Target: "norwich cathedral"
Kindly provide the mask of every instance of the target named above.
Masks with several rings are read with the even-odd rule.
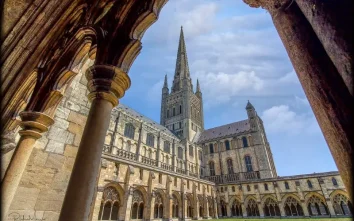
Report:
[[[182,26],[180,31],[174,76],[171,87],[166,74],[161,92],[160,124],[118,101],[133,83],[127,73],[141,49],[141,38],[150,25],[157,20],[166,0],[153,0],[111,1],[105,0],[21,1],[5,0],[3,18],[5,22],[1,30],[1,66],[2,93],[1,114],[2,127],[1,150],[2,220],[88,221],[93,220],[139,220],[150,221],[218,219],[229,217],[252,218],[351,217],[353,212],[352,197],[352,156],[353,138],[350,134],[354,127],[348,124],[354,115],[351,73],[342,74],[350,69],[348,58],[352,58],[345,49],[349,44],[345,36],[335,31],[339,20],[325,20],[324,27],[317,24],[323,17],[312,18],[308,4],[303,1],[267,1],[243,0],[252,7],[261,7],[269,12],[296,71],[336,163],[339,171],[278,177],[271,147],[263,123],[251,101],[244,104],[248,119],[212,128],[204,128],[203,99],[203,86],[197,79],[194,87],[188,64],[187,50]],[[329,11],[328,17],[340,13],[343,8],[330,9],[327,4],[317,9],[323,14]],[[328,39],[338,39],[332,44],[327,44]],[[339,59],[336,50],[344,56]],[[297,26],[296,30],[288,28]]]

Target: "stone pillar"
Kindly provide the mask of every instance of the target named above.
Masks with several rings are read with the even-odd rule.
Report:
[[[150,208],[149,220],[153,220],[154,219],[154,215],[155,209],[154,211],[155,201],[155,194],[153,191],[151,195]]]
[[[243,0],[254,7],[262,7],[267,9],[272,17],[274,24],[285,47],[318,122],[321,129],[327,142],[349,196],[352,201],[353,185],[352,166],[354,139],[352,133],[354,130],[353,118],[354,114],[354,106],[353,97],[350,93],[343,79],[338,72],[332,61],[328,56],[324,48],[307,19],[303,14],[297,4],[292,4],[290,0],[281,2],[277,1],[265,1]]]
[[[286,216],[283,203],[280,201],[278,201],[278,206],[280,211],[281,217],[285,217]]]
[[[217,219],[219,218],[218,213],[218,205],[216,199],[215,201],[215,197],[213,200],[214,204],[213,208],[214,210],[214,218]]]
[[[140,123],[139,131],[138,142],[136,152],[136,160],[140,162],[141,162],[141,155],[140,150],[141,152],[142,135],[142,124],[144,123]]]
[[[88,80],[88,88],[90,92],[88,96],[92,103],[87,120],[70,179],[60,215],[59,221],[76,220],[91,220],[98,179],[103,145],[105,137],[109,124],[111,111],[118,103],[118,99],[122,97],[130,85],[130,80],[127,74],[117,67],[106,65],[94,65],[87,70],[86,76]]]
[[[259,211],[260,217],[264,218],[262,217],[264,217],[264,213],[263,208],[261,202],[257,202],[257,204]]]
[[[243,217],[247,217],[247,211],[245,206],[243,201],[242,203],[241,201],[241,205],[243,216]]]
[[[173,203],[173,199],[172,195],[167,195],[166,199],[167,201],[167,210],[168,208],[167,217],[166,215],[167,220],[172,220],[173,214],[172,215],[173,209],[172,210]]]
[[[157,144],[157,154],[156,159],[157,163],[157,167],[161,167],[161,162],[160,160],[162,159],[160,159],[161,155],[160,157],[161,153],[161,146],[160,142],[161,142],[160,136],[160,132],[158,133]]]
[[[232,215],[231,211],[231,207],[229,206],[231,206],[229,202],[226,204],[227,212],[227,217],[231,217],[231,213]]]
[[[21,136],[14,153],[3,180],[2,181],[1,191],[2,215],[2,220],[5,220],[6,216],[11,204],[25,168],[34,147],[36,140],[40,138],[42,133],[48,130],[48,127],[54,123],[54,120],[49,116],[45,114],[37,112],[21,112],[20,114],[21,120],[20,125],[22,129],[18,132]]]
[[[336,215],[333,205],[329,197],[328,199],[327,197],[326,202],[330,215],[333,217],[337,216]]]
[[[131,213],[132,201],[134,189],[132,188],[130,188],[125,194],[125,200],[124,200],[122,208],[120,208],[119,217],[120,220],[130,220],[131,218]]]
[[[353,14],[354,14],[352,1],[348,0],[337,1],[335,0],[324,1],[308,0],[295,0],[300,9],[307,19],[323,46],[326,52],[339,72],[352,96],[354,96],[353,69],[354,71],[353,60],[353,34],[351,28],[353,25]]]
[[[301,205],[303,209],[304,215],[304,216],[308,217],[309,216],[309,212],[304,200],[301,200]]]

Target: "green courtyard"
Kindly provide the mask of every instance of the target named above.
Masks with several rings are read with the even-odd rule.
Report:
[[[275,218],[263,218],[255,219],[249,218],[251,219],[245,218],[226,218],[224,219],[222,218],[218,220],[221,221],[219,220],[232,221],[253,221],[267,220],[278,221],[297,221],[304,220],[311,221],[309,220],[320,221],[351,221],[354,219],[352,218],[294,218],[281,218],[283,219]],[[217,221],[217,219],[212,219],[208,221]]]

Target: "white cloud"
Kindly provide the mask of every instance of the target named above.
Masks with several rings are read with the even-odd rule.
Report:
[[[290,110],[289,106],[285,105],[280,105],[278,106],[274,106],[264,111],[263,112],[261,117],[264,122],[267,132],[274,133],[283,133],[293,135],[311,133],[316,133],[320,131],[315,118],[309,114],[298,114],[291,110]]]

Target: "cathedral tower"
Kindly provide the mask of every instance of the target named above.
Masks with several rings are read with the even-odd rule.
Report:
[[[196,133],[204,130],[202,93],[200,89],[199,80],[197,83],[196,93],[194,93],[193,88],[192,80],[190,76],[186,47],[184,37],[183,28],[181,27],[178,49],[176,62],[175,73],[170,94],[167,83],[167,76],[165,76],[165,81],[162,90],[161,112],[160,123],[172,131],[183,140],[184,139],[188,142],[192,141]]]

